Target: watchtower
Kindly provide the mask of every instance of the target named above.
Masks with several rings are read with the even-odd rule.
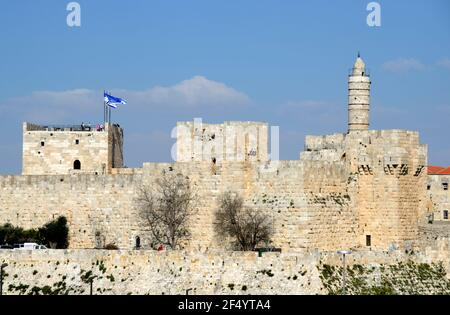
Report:
[[[109,174],[112,168],[118,168],[123,167],[123,131],[118,124],[107,124],[104,126],[99,125],[93,126],[89,124],[71,125],[39,125],[25,122],[23,125],[23,162],[22,175],[53,175],[78,173]]]

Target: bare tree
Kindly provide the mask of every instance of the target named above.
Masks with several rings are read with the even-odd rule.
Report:
[[[269,242],[273,232],[268,218],[260,211],[244,207],[243,198],[238,195],[238,194],[230,192],[225,192],[219,199],[219,207],[216,213],[217,229],[218,235],[222,237],[230,237],[234,238],[236,247],[242,250],[254,250],[259,243],[264,242]]]
[[[172,250],[180,246],[180,241],[190,236],[188,225],[189,218],[195,213],[193,206],[194,195],[191,189],[189,178],[179,174],[166,173],[155,181],[155,185],[151,186],[141,186],[137,200],[140,214],[148,226],[150,232],[154,241],[169,246]]]

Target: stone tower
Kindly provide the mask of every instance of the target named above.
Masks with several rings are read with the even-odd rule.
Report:
[[[370,84],[371,84],[369,75],[366,73],[365,64],[358,52],[358,55],[348,79],[348,132],[364,130],[369,130],[369,115],[370,93]]]
[[[110,174],[113,168],[119,168],[123,167],[123,130],[117,125],[108,124],[103,128],[87,125],[38,125],[25,122],[23,125],[23,164],[22,175],[58,175],[83,173],[98,174]]]
[[[265,162],[269,160],[268,153],[268,124],[263,122],[227,121],[222,124],[205,124],[199,119],[194,119],[194,122],[178,122],[176,132],[177,139],[176,148],[176,158],[178,162],[201,161],[212,161],[213,163],[221,161],[261,161]]]

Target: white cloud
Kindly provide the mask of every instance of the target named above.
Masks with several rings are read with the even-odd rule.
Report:
[[[250,99],[247,95],[232,88],[220,82],[210,80],[202,76],[197,76],[168,87],[156,86],[146,90],[137,91],[118,89],[111,91],[111,93],[126,99],[128,106],[141,109],[164,109],[169,108],[173,109],[194,108],[223,108],[250,105]],[[24,119],[34,121],[64,121],[81,114],[92,114],[101,112],[101,105],[103,101],[103,92],[87,89],[74,89],[63,91],[35,91],[31,95],[12,98],[0,104],[0,112],[18,114]]]
[[[32,121],[49,122],[50,120],[57,121],[66,119],[75,114],[92,112],[95,104],[101,104],[103,96],[100,94],[88,89],[75,89],[64,91],[40,91],[32,92],[31,95],[11,98],[0,104],[0,112],[12,115],[17,115],[19,118]]]
[[[419,71],[423,70],[427,67],[418,60],[413,58],[400,58],[398,59],[392,60],[385,62],[382,66],[382,68],[386,71],[395,72],[400,73],[398,72],[415,71]]]
[[[238,106],[249,104],[250,100],[247,95],[232,88],[220,82],[210,80],[202,76],[196,76],[190,79],[185,80],[175,85],[167,87],[157,86],[147,90],[141,91],[137,91],[117,90],[117,93],[122,94],[129,102],[142,105],[147,107],[158,107],[162,106],[177,107],[194,107],[211,106],[215,107]]]
[[[442,59],[437,62],[438,66],[443,67],[441,68],[449,69],[450,71],[450,58],[444,58]]]

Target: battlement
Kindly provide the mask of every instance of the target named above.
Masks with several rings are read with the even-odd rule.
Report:
[[[427,149],[426,145],[420,144],[419,133],[415,131],[401,130],[363,130],[361,131],[354,131],[348,134],[337,134],[321,136],[306,136],[305,143],[305,151],[300,153],[300,159],[304,160],[311,159],[325,160],[332,161],[347,160],[353,165],[370,165],[375,164],[382,165],[393,165],[396,169],[396,165],[409,164],[423,167],[426,165]]]
[[[92,131],[105,131],[105,127],[101,124],[94,124],[86,123],[88,124],[83,123],[79,125],[69,125],[65,124],[53,125],[54,124],[46,125],[40,125],[24,122],[23,125],[23,132],[30,131],[41,131],[64,132],[68,132],[72,131],[77,132],[83,131],[87,132]]]

